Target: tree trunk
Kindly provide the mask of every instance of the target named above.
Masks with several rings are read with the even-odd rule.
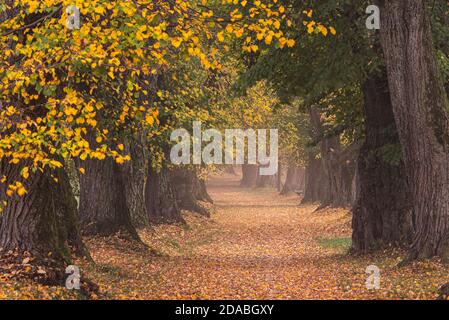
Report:
[[[83,235],[99,235],[106,236],[114,234],[120,231],[125,231],[134,239],[139,240],[139,236],[131,222],[130,213],[127,202],[125,192],[125,186],[119,165],[111,158],[107,158],[104,160],[89,159],[78,164],[85,169],[85,174],[80,174],[80,207],[79,209]]]
[[[411,192],[413,207],[413,213],[416,218],[416,230],[408,260],[440,256],[445,260],[449,260],[449,159],[448,155],[449,135],[448,126],[449,122],[447,111],[449,107],[445,91],[438,69],[429,19],[426,13],[425,2],[421,0],[390,0],[380,2],[382,16],[381,41],[387,65],[389,85],[393,110],[401,143],[403,147],[405,168]]]
[[[356,152],[347,152],[347,150],[343,150],[338,136],[326,137],[326,133],[323,126],[320,113],[317,107],[310,107],[311,122],[314,129],[315,139],[319,139],[322,170],[321,175],[322,183],[320,186],[323,188],[320,193],[320,198],[315,200],[321,201],[321,207],[331,206],[334,207],[346,207],[352,205],[352,182],[355,171],[355,165],[353,159]]]
[[[259,167],[256,165],[251,165],[243,164],[242,167],[242,173],[241,186],[244,187],[253,187],[256,185],[257,179],[259,175]]]
[[[237,173],[236,173],[233,165],[224,165],[223,168],[224,172],[228,174],[237,175]]]
[[[301,203],[308,203],[319,202],[326,197],[328,185],[324,175],[324,171],[321,159],[316,159],[314,152],[310,151],[308,153],[308,159],[305,172],[305,185],[304,196]]]
[[[365,140],[359,154],[358,165],[358,191],[356,203],[352,211],[353,215],[352,224],[353,231],[352,238],[352,251],[362,253],[381,249],[391,244],[405,247],[409,245],[413,234],[413,228],[410,199],[402,159],[388,159],[388,152],[395,152],[400,153],[401,148],[394,120],[386,75],[368,79],[363,87],[364,97],[365,131]]]
[[[303,194],[304,194],[305,186],[305,169],[303,168],[298,168],[296,169],[297,183],[297,187],[298,191],[299,191]]]
[[[194,185],[195,183],[194,190],[194,195],[197,200],[207,202],[213,204],[213,200],[208,193],[206,183],[204,179],[200,178],[195,175],[194,178]]]
[[[173,187],[169,178],[167,169],[164,167],[158,171],[149,164],[148,167],[148,174],[145,192],[145,196],[146,206],[150,221],[153,223],[171,223],[184,222],[179,208],[176,199]]]
[[[7,250],[29,251],[38,257],[49,257],[49,252],[53,260],[69,263],[71,259],[71,252],[84,257],[89,255],[83,243],[79,230],[77,210],[77,203],[71,188],[68,176],[64,170],[60,170],[31,173],[28,179],[22,183],[28,191],[23,197],[15,195],[11,197],[6,196],[5,185],[0,184],[0,201],[6,200],[7,204],[3,211],[0,227],[0,248]],[[9,181],[22,181],[20,172],[23,167],[18,165],[10,165],[5,159],[0,162],[0,175],[5,175]]]
[[[286,195],[290,193],[291,192],[295,191],[295,185],[296,171],[296,167],[291,165],[287,167],[287,175],[285,178],[285,182],[280,194],[282,195]]]
[[[352,205],[352,179],[355,168],[354,163],[348,158],[342,158],[343,150],[338,136],[334,137],[326,138],[320,143],[321,149],[322,162],[324,170],[324,176],[327,180],[328,188],[327,186],[325,196],[322,200],[322,207],[328,206],[335,207],[346,207]]]
[[[256,187],[259,188],[272,188],[276,186],[276,180],[277,182],[276,175],[258,175],[257,179],[256,180]]]
[[[131,161],[126,162],[121,166],[124,184],[124,188],[127,204],[130,214],[131,222],[135,228],[145,227],[149,225],[149,216],[146,209],[145,200],[145,187],[147,172],[147,159],[144,146],[136,140],[132,140],[127,143],[126,149],[131,157]]]
[[[15,195],[9,198],[6,194],[6,185],[0,182],[0,203],[7,202],[0,215],[0,248],[7,250],[28,251],[38,257],[48,258],[50,251],[52,259],[59,263],[70,263],[70,251],[81,256],[89,256],[88,252],[82,241],[79,230],[76,200],[71,189],[69,179],[65,171],[57,170],[51,172],[48,170],[44,172],[31,173],[29,177],[23,184],[28,193],[21,197]],[[8,182],[22,181],[21,172],[23,166],[9,164],[7,158],[3,157],[0,161],[0,177],[5,176]],[[0,23],[13,17],[18,13],[17,7],[11,6],[12,0],[2,1],[12,9],[0,12]],[[16,57],[12,55],[7,59],[11,64]],[[59,182],[54,182],[55,177]]]
[[[304,195],[305,183],[305,170],[302,168],[297,167],[293,165],[290,165],[287,170],[287,174],[285,183],[284,184],[280,193],[282,195],[286,195],[292,192],[296,192],[296,193]]]
[[[182,168],[179,169],[175,169],[170,172],[170,180],[174,188],[175,192],[176,199],[178,204],[181,209],[187,210],[199,213],[208,217],[210,216],[210,212],[198,204],[199,199],[197,198],[198,192],[198,179],[196,175],[195,171]]]
[[[280,162],[278,164],[278,171],[276,175],[276,190],[279,192],[281,192],[282,186],[282,166]]]

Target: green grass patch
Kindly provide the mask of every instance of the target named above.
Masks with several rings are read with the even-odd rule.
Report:
[[[347,237],[343,238],[324,238],[318,237],[320,238],[316,238],[317,243],[321,246],[325,248],[329,248],[338,250],[342,252],[348,251],[350,249],[352,242],[351,238]]]

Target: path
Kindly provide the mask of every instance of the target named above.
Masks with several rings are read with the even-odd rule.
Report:
[[[350,213],[342,209],[336,209],[314,212],[316,206],[311,205],[299,206],[299,199],[296,195],[287,197],[280,196],[273,190],[254,190],[239,188],[237,177],[228,176],[212,179],[209,184],[209,192],[215,201],[216,211],[210,220],[190,213],[186,215],[188,227],[170,226],[157,227],[155,232],[142,232],[142,238],[162,253],[163,257],[150,257],[145,253],[139,252],[110,240],[106,242],[90,241],[91,251],[99,265],[88,271],[113,298],[185,299],[319,299],[407,297],[411,298],[434,297],[432,292],[447,272],[437,264],[427,266],[433,275],[422,283],[410,285],[407,281],[414,283],[412,270],[404,269],[398,270],[395,266],[400,257],[396,252],[378,256],[348,257],[345,253],[350,235]],[[384,274],[381,290],[374,292],[365,289],[366,274],[364,269],[371,264],[377,264]]]

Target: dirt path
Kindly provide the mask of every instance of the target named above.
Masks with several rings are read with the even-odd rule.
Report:
[[[209,192],[215,201],[216,211],[209,220],[190,213],[186,213],[187,226],[159,226],[153,232],[143,231],[141,236],[163,256],[155,257],[126,245],[119,239],[90,239],[89,244],[97,266],[86,266],[91,277],[100,283],[106,298],[189,299],[322,299],[363,298],[434,298],[437,286],[447,280],[447,270],[437,262],[418,263],[400,270],[395,267],[401,256],[401,252],[390,252],[374,256],[350,257],[345,254],[350,242],[350,212],[336,209],[314,212],[316,205],[299,206],[298,196],[281,197],[273,190],[253,190],[239,188],[237,177],[227,176],[212,180],[209,184]],[[382,271],[381,289],[376,291],[366,290],[365,283],[367,276],[364,269],[371,264],[377,265]]]

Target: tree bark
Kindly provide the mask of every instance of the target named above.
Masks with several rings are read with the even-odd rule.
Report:
[[[310,116],[312,125],[314,129],[315,139],[319,139],[321,159],[320,183],[318,186],[323,187],[318,194],[319,198],[315,199],[321,202],[321,207],[331,206],[332,207],[346,207],[351,205],[353,199],[352,194],[352,182],[355,171],[355,165],[353,159],[356,152],[347,152],[343,150],[338,136],[327,137],[321,119],[321,115],[317,107],[312,106],[310,109]]]
[[[429,20],[423,0],[391,0],[379,2],[382,14],[381,23],[381,42],[386,61],[392,105],[399,136],[404,152],[404,162],[412,199],[413,213],[416,218],[416,231],[409,255],[407,260],[426,258],[439,255],[444,260],[449,260],[449,159],[448,155],[449,135],[448,126],[449,122],[447,111],[449,107],[444,87],[439,73]]]
[[[195,175],[194,178],[194,195],[197,200],[207,202],[213,204],[213,200],[209,194],[207,190],[207,188],[206,183],[204,179],[200,178]]]
[[[262,188],[275,187],[277,179],[276,180],[276,175],[270,175],[272,176],[264,175],[258,175],[257,179],[256,180],[256,187],[258,188]]]
[[[127,205],[129,209],[131,221],[132,225],[136,228],[141,228],[149,225],[149,215],[145,203],[145,186],[147,175],[147,159],[144,146],[138,140],[130,140],[126,145],[126,149],[131,157],[131,161],[125,162],[121,167],[124,184],[124,188]]]
[[[400,153],[400,145],[393,114],[386,74],[368,79],[363,86],[364,98],[365,132],[365,140],[359,154],[358,163],[358,192],[356,202],[352,211],[353,215],[352,224],[352,252],[361,253],[381,249],[389,245],[395,245],[406,247],[410,244],[413,234],[413,225],[409,190],[405,175],[404,165],[402,159],[388,159],[387,151]]]
[[[132,224],[125,192],[125,185],[119,165],[111,158],[107,158],[101,161],[93,159],[89,159],[78,164],[85,169],[85,174],[80,174],[80,207],[79,209],[83,235],[97,235],[106,236],[115,234],[120,231],[126,231],[134,240],[140,240],[135,228]]]
[[[281,192],[282,186],[282,172],[283,168],[281,163],[279,161],[278,166],[278,171],[276,175],[276,190],[279,192]]]
[[[237,173],[236,173],[233,165],[224,165],[223,168],[224,172],[228,174],[237,175]]]
[[[28,179],[22,183],[28,191],[23,197],[15,195],[9,198],[6,194],[6,186],[0,183],[0,201],[6,200],[7,204],[3,211],[0,227],[0,249],[9,250],[28,251],[39,257],[49,257],[50,251],[53,260],[67,263],[71,262],[71,252],[81,256],[89,256],[81,238],[77,212],[77,203],[71,188],[68,176],[64,170],[60,170],[31,173]],[[0,162],[0,175],[5,175],[9,181],[22,181],[20,171],[24,166],[8,164],[5,159]]]
[[[305,173],[304,169],[296,167],[295,165],[292,165],[288,166],[286,178],[285,182],[280,193],[282,195],[286,195],[292,192],[304,192],[305,177]]]
[[[192,211],[210,217],[210,212],[198,203],[201,199],[197,198],[198,194],[198,187],[199,181],[194,170],[191,170],[183,168],[178,168],[170,171],[170,180],[174,188],[175,192],[175,196],[178,204],[181,209]]]
[[[305,169],[303,168],[298,168],[296,169],[297,183],[297,189],[303,194],[304,194],[305,186]]]
[[[242,167],[242,173],[241,186],[244,187],[253,187],[256,185],[257,179],[259,175],[259,167],[256,165],[251,165],[243,164]]]
[[[145,192],[145,198],[146,206],[150,221],[153,223],[171,223],[184,222],[183,218],[182,218],[180,209],[177,203],[173,187],[168,175],[168,170],[164,167],[159,170],[154,169],[149,163],[148,168],[148,174]]]
[[[6,193],[6,184],[0,183],[0,202],[6,201],[7,203],[0,215],[0,248],[7,250],[28,251],[38,257],[48,258],[50,252],[52,259],[59,263],[70,263],[71,252],[81,256],[89,256],[88,252],[82,241],[79,230],[77,210],[77,203],[70,186],[69,179],[65,171],[61,170],[50,171],[31,173],[29,177],[23,184],[28,193],[21,197],[15,195],[9,198]],[[0,177],[5,176],[8,182],[22,181],[21,172],[24,166],[29,166],[29,163],[18,165],[9,164],[7,159],[3,157],[0,161]],[[20,11],[12,5],[13,0],[8,0],[4,2],[11,9],[0,12],[0,23],[13,17]],[[15,57],[11,55],[7,60],[12,63]],[[54,178],[60,182],[55,183]]]
[[[316,159],[314,152],[310,151],[308,153],[308,159],[305,172],[305,185],[304,196],[301,203],[309,203],[319,202],[323,200],[326,196],[328,185],[324,175],[324,171],[321,159]]]

